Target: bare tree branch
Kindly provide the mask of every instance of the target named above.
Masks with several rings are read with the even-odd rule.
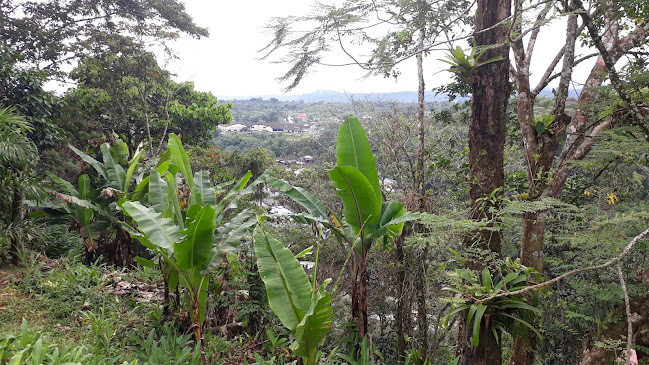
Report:
[[[523,294],[532,290],[545,288],[564,279],[580,273],[599,270],[609,267],[620,262],[642,238],[649,234],[649,228],[633,238],[630,242],[619,255],[601,264],[575,269],[565,273],[550,280],[544,282],[529,286],[525,288],[511,292],[507,291],[476,301],[476,304],[482,304],[485,302],[502,297],[506,297]]]

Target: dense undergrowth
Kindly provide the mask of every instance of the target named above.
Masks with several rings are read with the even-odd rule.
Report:
[[[66,258],[51,260],[34,253],[25,269],[1,268],[0,289],[0,357],[12,364],[124,364],[198,364],[202,359],[214,364],[233,364],[254,363],[263,358],[270,359],[287,358],[285,334],[267,331],[256,336],[245,332],[224,338],[219,327],[205,333],[202,352],[195,347],[191,333],[180,316],[165,316],[158,287],[160,275],[157,268],[147,267],[135,270],[116,270],[100,264],[85,266],[80,260]],[[254,310],[240,306],[246,316],[250,316]],[[224,293],[221,301],[237,300]]]

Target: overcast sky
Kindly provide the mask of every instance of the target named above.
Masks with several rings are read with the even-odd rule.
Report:
[[[178,75],[177,81],[193,81],[198,90],[211,92],[219,98],[235,96],[280,95],[286,84],[279,84],[276,79],[284,74],[288,66],[284,64],[274,64],[267,60],[258,60],[258,50],[270,41],[270,36],[263,33],[263,27],[272,17],[305,14],[313,2],[309,0],[282,0],[278,1],[258,0],[215,2],[200,0],[185,0],[187,10],[198,25],[209,28],[210,37],[198,40],[185,37],[170,44],[180,58],[166,67]],[[364,79],[365,71],[356,66],[340,67],[318,67],[301,82],[290,94],[303,94],[318,90],[332,90],[344,92],[361,93],[403,91],[416,91],[417,87],[415,63],[413,59],[400,65],[401,75],[397,81],[376,76]],[[545,27],[539,38],[532,67],[532,76],[540,77],[562,43],[566,29],[561,25]],[[449,66],[436,60],[445,56],[440,53],[432,53],[423,60],[427,91],[449,81],[449,74],[443,70]],[[592,62],[578,68],[576,74],[584,76]],[[460,45],[465,46],[467,42],[461,41]]]

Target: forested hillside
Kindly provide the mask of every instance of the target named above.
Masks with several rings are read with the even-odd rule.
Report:
[[[258,55],[265,62],[283,65],[287,73],[275,75],[286,91],[297,88],[322,67],[356,67],[358,75],[400,78],[404,67],[417,67],[417,103],[348,94],[347,101],[291,100],[269,97],[223,100],[172,73],[173,43],[183,36],[205,40],[210,24],[197,24],[181,2],[46,0],[36,2],[13,0],[0,2],[0,358],[2,364],[408,364],[431,365],[649,364],[649,73],[648,69],[649,3],[629,1],[391,1],[318,2],[306,13],[267,20],[266,46]],[[441,59],[450,82],[432,87],[427,81],[438,77],[432,66]],[[338,49],[350,62],[332,64],[326,55]],[[555,50],[542,48],[540,37],[553,33]],[[245,76],[247,69],[215,70]]]

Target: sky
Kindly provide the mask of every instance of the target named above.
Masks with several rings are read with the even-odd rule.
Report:
[[[177,81],[193,81],[197,90],[210,91],[219,98],[273,95],[282,95],[287,84],[276,81],[289,69],[287,64],[275,64],[268,60],[259,60],[259,50],[270,41],[271,36],[264,33],[264,26],[273,17],[306,14],[314,1],[309,0],[281,0],[277,1],[257,0],[219,2],[200,0],[185,0],[186,9],[198,25],[209,29],[211,37],[198,40],[186,36],[169,44],[179,58],[165,67],[177,75]],[[298,95],[320,90],[329,90],[352,93],[363,93],[409,91],[417,91],[416,65],[413,57],[398,67],[402,73],[397,80],[374,76],[365,79],[366,72],[357,66],[339,67],[317,66],[289,95]],[[544,73],[544,69],[562,44],[564,28],[559,22],[550,26],[546,26],[540,34],[531,71],[533,81]],[[432,53],[423,60],[427,91],[450,81],[448,65],[438,61],[444,53]],[[584,78],[591,62],[578,67],[575,74]],[[327,61],[345,61],[340,54]],[[361,55],[369,50],[356,49],[357,54]],[[459,45],[467,46],[463,40]]]

